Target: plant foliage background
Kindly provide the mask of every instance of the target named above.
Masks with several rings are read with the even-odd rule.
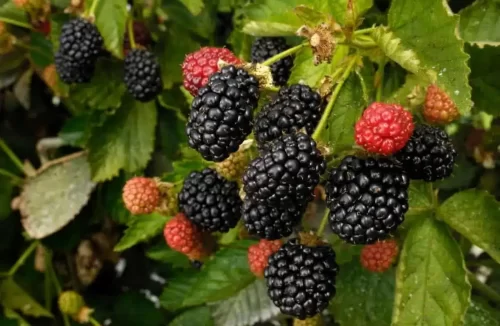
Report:
[[[71,5],[69,0],[51,0],[50,31],[32,24],[28,15],[11,1],[0,0],[0,20],[16,41],[0,43],[0,269],[3,273],[0,282],[0,325],[67,325],[57,308],[56,278],[63,288],[73,288],[83,295],[98,321],[122,326],[159,325],[246,325],[263,324],[286,325],[288,321],[267,298],[265,283],[255,278],[248,268],[247,249],[254,240],[240,240],[236,229],[219,239],[224,245],[198,272],[184,256],[168,248],[161,233],[168,218],[157,213],[135,217],[124,209],[120,193],[126,180],[135,175],[161,176],[163,180],[180,181],[191,171],[203,168],[208,164],[188,149],[184,129],[192,98],[182,87],[181,65],[185,55],[207,45],[228,47],[239,57],[248,61],[253,40],[259,36],[286,36],[290,45],[302,42],[295,34],[302,25],[314,26],[331,18],[349,31],[379,26],[368,34],[355,59],[339,44],[331,62],[314,65],[312,51],[306,47],[296,54],[289,83],[302,82],[312,87],[321,87],[323,76],[331,76],[348,60],[356,60],[356,65],[345,81],[321,138],[338,158],[347,154],[354,144],[353,125],[379,90],[382,100],[412,107],[420,89],[433,82],[448,92],[462,117],[446,127],[460,153],[452,177],[432,184],[412,182],[410,189],[410,209],[397,235],[402,251],[395,267],[380,275],[363,270],[359,263],[359,246],[346,245],[333,235],[326,236],[337,252],[340,269],[336,295],[325,314],[340,325],[456,325],[479,326],[500,325],[500,186],[499,182],[500,108],[500,4],[499,0],[452,1],[430,0],[337,0],[133,0],[130,13],[124,0],[100,0],[94,16],[110,56],[100,58],[91,83],[69,87],[59,81],[52,65],[62,23],[71,17],[63,10]],[[128,14],[145,23],[153,40],[151,47],[160,61],[164,88],[157,100],[141,104],[127,95],[122,80],[123,47]],[[387,62],[383,82],[377,89],[375,63]]]

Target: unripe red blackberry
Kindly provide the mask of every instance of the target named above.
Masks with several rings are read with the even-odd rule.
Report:
[[[198,250],[202,245],[203,240],[202,235],[198,228],[182,213],[178,213],[175,217],[168,221],[165,226],[163,232],[165,240],[168,246],[174,250],[182,253],[186,255],[192,254],[194,250]]]
[[[254,275],[260,278],[264,278],[264,271],[268,264],[268,260],[271,254],[277,252],[282,245],[281,240],[277,240],[271,241],[263,239],[257,243],[249,247],[248,252],[248,261],[250,269]]]
[[[237,181],[241,178],[250,160],[247,153],[243,150],[239,150],[231,154],[228,158],[221,162],[216,163],[215,168],[218,173],[222,176],[229,180]]]
[[[397,242],[393,239],[389,239],[372,244],[366,245],[362,248],[360,259],[362,266],[366,269],[372,272],[380,273],[384,272],[389,269],[394,262],[397,256],[399,251]]]
[[[423,114],[427,122],[431,123],[440,124],[446,124],[451,122],[455,120],[459,117],[459,113],[457,108],[455,104],[448,95],[440,88],[437,85],[433,84],[428,87],[426,95]]]
[[[133,214],[150,214],[158,207],[160,200],[160,193],[156,181],[150,178],[140,177],[135,177],[129,180],[128,180],[123,189],[122,198],[126,208]]]
[[[223,61],[229,64],[238,64],[242,62],[228,49],[212,47],[203,47],[199,50],[187,55],[182,65],[184,87],[194,96],[198,95],[198,90],[207,84],[210,76],[219,70],[218,64],[219,60]]]

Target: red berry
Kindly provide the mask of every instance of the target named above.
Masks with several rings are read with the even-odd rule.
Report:
[[[127,209],[133,214],[149,214],[153,212],[159,204],[160,198],[160,193],[157,184],[153,179],[142,177],[135,177],[129,180],[128,180],[123,189],[122,198]]]
[[[198,229],[183,213],[178,213],[176,216],[167,222],[164,228],[164,237],[167,244],[174,250],[182,253],[193,259],[199,259],[198,255],[202,256],[202,248],[203,240],[201,232]]]
[[[411,113],[407,111],[402,107],[398,105],[375,102],[370,105],[364,112],[362,116],[355,125],[355,133],[356,143],[370,152],[385,155],[389,155],[403,148],[413,133],[414,125]]]
[[[426,96],[425,101],[423,114],[427,122],[431,123],[440,124],[446,124],[451,122],[458,118],[459,114],[455,104],[447,94],[441,89],[433,84],[428,87]]]
[[[368,270],[374,272],[380,273],[384,272],[389,269],[392,264],[395,260],[398,254],[398,247],[397,242],[393,239],[389,239],[372,244],[364,246],[361,252],[360,260],[363,267]]]
[[[204,47],[193,53],[187,55],[182,65],[184,80],[184,87],[194,96],[196,96],[199,88],[203,87],[208,81],[208,77],[219,70],[218,65],[218,61],[221,60],[231,64],[238,64],[242,62],[229,50],[225,48]]]
[[[248,261],[250,269],[256,276],[262,278],[264,275],[264,271],[268,264],[268,260],[271,255],[279,250],[282,245],[281,240],[269,240],[261,239],[258,243],[253,245],[249,247],[248,252]]]

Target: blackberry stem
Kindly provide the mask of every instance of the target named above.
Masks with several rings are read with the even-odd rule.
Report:
[[[0,175],[2,175],[11,179],[12,179],[12,181],[18,185],[20,185],[22,184],[24,180],[18,176],[4,169],[1,169],[0,167]]]
[[[0,22],[4,22],[8,24],[14,25],[19,27],[26,28],[32,30],[34,30],[34,28],[29,24],[15,20],[4,17],[0,17]]]
[[[306,42],[279,53],[272,57],[261,63],[261,64],[265,66],[269,66],[278,61],[288,56],[297,52],[304,47],[308,45],[308,43]]]
[[[0,147],[15,165],[24,173],[25,173],[24,168],[24,166],[22,162],[9,147],[5,142],[4,140],[0,138]]]
[[[335,102],[341,90],[343,85],[347,79],[351,72],[358,58],[357,56],[354,56],[348,64],[346,69],[340,78],[331,96],[328,104],[325,110],[317,127],[312,136],[313,139],[317,141],[326,125],[329,117],[333,108]]]
[[[376,101],[379,102],[381,101],[382,95],[384,79],[384,72],[386,63],[385,59],[380,62],[380,63],[376,73],[376,75],[378,78],[377,84]]]
[[[92,317],[90,317],[89,320],[90,323],[95,326],[101,326],[99,322]]]
[[[135,40],[133,28],[133,19],[131,16],[128,20],[127,27],[129,39],[131,49],[135,49],[137,46]]]
[[[323,235],[325,228],[327,224],[330,210],[327,208],[325,208],[325,212],[323,216],[319,227],[316,233],[317,236],[320,237]]]
[[[478,280],[476,276],[474,274],[467,270],[467,275],[470,282],[473,288],[479,292],[480,292],[486,297],[492,301],[497,302],[495,303],[500,303],[500,294],[493,289],[487,285]]]
[[[16,262],[9,270],[8,272],[8,276],[13,276],[17,271],[26,261],[31,254],[36,248],[38,244],[38,241],[33,241],[30,245]]]
[[[92,4],[89,10],[88,15],[90,17],[95,17],[95,11],[99,2],[99,0],[93,0]]]

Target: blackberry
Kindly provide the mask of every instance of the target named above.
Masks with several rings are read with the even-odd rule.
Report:
[[[147,102],[153,100],[163,89],[160,66],[154,54],[144,49],[133,49],[127,53],[124,63],[124,81],[130,94],[136,99],[142,102]]]
[[[103,40],[97,28],[87,20],[80,18],[67,21],[62,27],[59,40],[60,46],[55,55],[55,63],[57,71],[61,79],[67,83],[82,83],[90,81],[94,70],[96,61],[102,50],[103,44]]]
[[[192,100],[191,112],[186,129],[189,145],[198,151],[207,160],[219,162],[224,160],[232,153],[237,151],[240,145],[251,131],[253,110],[257,105],[259,94],[259,87],[257,79],[244,70],[230,65],[211,75],[207,85],[198,89],[198,95]]]
[[[290,48],[286,43],[286,40],[282,37],[263,37],[261,38],[257,38],[252,45],[251,54],[252,63],[259,63],[264,61]],[[273,79],[275,85],[282,86],[286,84],[290,75],[294,57],[292,56],[288,56],[274,63],[270,66]]]
[[[304,205],[313,198],[313,191],[320,180],[320,175],[324,173],[326,166],[325,161],[316,147],[315,141],[308,135],[300,133],[283,136],[270,143],[262,155],[251,162],[247,168],[243,177],[244,189],[248,197],[263,202],[272,207],[286,207],[293,203],[300,206]]]
[[[200,172],[192,172],[184,181],[183,187],[178,196],[180,210],[195,224],[199,226],[203,230],[212,232],[216,231],[225,232],[236,225],[240,217],[242,202],[239,196],[238,189],[236,182],[231,182],[224,179],[215,171],[209,168],[207,168]]]
[[[302,320],[317,314],[327,307],[331,298],[336,294],[335,281],[338,269],[335,259],[335,253],[329,245],[323,244],[313,247],[302,244],[296,238],[290,240],[280,248],[277,252],[270,256],[265,273],[269,296],[275,305],[280,308],[281,312],[295,317]]]
[[[249,233],[253,234],[265,239],[274,240],[289,236],[293,232],[293,228],[299,223],[305,211],[305,205],[298,205],[291,204],[284,208],[270,207],[264,203],[260,203],[250,198],[244,201],[242,212],[242,218]]]
[[[395,159],[400,162],[410,178],[430,182],[445,178],[451,175],[454,165],[457,153],[448,135],[442,130],[436,127],[425,125],[417,125],[411,137],[403,149],[395,154]]]
[[[409,180],[403,169],[392,161],[384,158],[377,159],[373,158],[364,159],[352,156],[346,156],[338,167],[332,170],[327,187],[327,204],[330,210],[329,220],[332,231],[345,241],[355,244],[368,244],[384,239],[404,221],[404,215],[408,209],[408,192]]]
[[[295,84],[288,87],[281,88],[276,99],[272,102],[265,105],[263,109],[256,118],[254,130],[255,137],[260,145],[277,138],[283,134],[288,134],[296,132],[304,128],[308,134],[312,134],[321,116],[321,95],[306,85]]]

